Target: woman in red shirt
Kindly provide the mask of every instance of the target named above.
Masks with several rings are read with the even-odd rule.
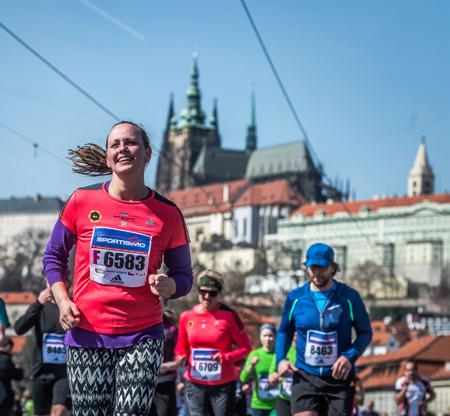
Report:
[[[223,280],[221,275],[213,270],[206,270],[199,275],[197,281],[199,289],[199,303],[190,310],[181,314],[179,324],[179,335],[176,348],[176,354],[180,363],[186,363],[186,370],[185,377],[186,381],[184,393],[186,405],[190,416],[204,416],[208,414],[208,409],[212,408],[214,416],[232,416],[235,400],[236,382],[239,372],[238,363],[245,359],[251,348],[249,339],[241,320],[236,312],[221,302],[220,294],[223,288]]]
[[[66,332],[65,343],[68,347],[67,366],[74,416],[111,414],[143,415],[149,412],[163,354],[164,331],[160,298],[173,299],[188,294],[192,284],[192,273],[188,237],[182,214],[175,205],[145,185],[144,173],[152,153],[148,136],[140,126],[124,120],[114,125],[107,137],[105,149],[89,144],[70,152],[75,172],[91,175],[112,175],[110,181],[76,190],[67,201],[54,228],[43,259],[45,273],[60,311],[60,323]],[[76,244],[73,297],[69,297],[66,287],[67,261],[71,248]],[[167,267],[167,274],[158,273],[163,261]]]

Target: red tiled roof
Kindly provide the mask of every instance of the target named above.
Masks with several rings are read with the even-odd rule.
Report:
[[[188,188],[168,194],[167,197],[177,205],[186,217],[190,217],[230,211],[234,205],[237,207],[251,205],[255,206],[268,205],[287,205],[296,206],[305,201],[296,191],[292,189],[287,180],[279,180],[262,183],[252,183],[246,180],[239,180],[203,186]],[[227,185],[229,197],[227,201],[223,201],[224,189]]]
[[[31,304],[35,302],[36,300],[36,296],[31,292],[0,292],[0,298],[2,298],[7,305],[27,304]]]
[[[363,207],[368,208],[371,212],[375,212],[381,208],[405,206],[413,205],[425,201],[440,203],[450,203],[450,194],[432,194],[428,195],[424,195],[409,197],[388,198],[356,201],[350,202],[337,202],[330,204],[325,203],[304,205],[299,208],[294,215],[300,214],[306,217],[314,216],[316,212],[320,210],[326,215],[333,215],[339,212],[347,212],[351,214],[358,214]]]
[[[402,361],[410,358],[440,361],[450,360],[450,336],[436,336],[431,335],[421,338],[412,340],[398,349],[382,355],[360,357],[357,362],[357,366],[363,366],[384,363],[392,363]],[[435,355],[434,350],[447,350],[445,354],[440,356]]]
[[[238,180],[198,187],[194,187],[172,192],[166,197],[174,202],[186,217],[190,217],[200,215],[206,215],[218,212],[225,212],[230,210],[230,203],[223,200],[224,192],[224,187],[228,185],[229,189],[229,201],[233,201],[245,188],[248,184],[248,180]]]
[[[450,378],[450,371],[446,371],[446,362],[450,362],[450,336],[427,336],[422,338],[413,340],[409,342],[397,350],[388,353],[384,355],[361,357],[357,362],[357,366],[362,368],[358,373],[366,389],[374,389],[382,387],[392,387],[396,380],[403,374],[402,363],[408,359],[413,359],[417,362],[420,375],[431,380],[444,378],[445,379]]]
[[[443,365],[445,366],[440,367],[435,373],[434,372],[430,378],[431,380],[435,380],[450,379],[450,368],[448,368],[448,366]]]
[[[268,205],[288,205],[295,206],[305,201],[304,199],[292,189],[287,180],[283,179],[268,182],[255,184],[250,187],[237,199],[233,205],[237,207],[251,205],[255,206]]]

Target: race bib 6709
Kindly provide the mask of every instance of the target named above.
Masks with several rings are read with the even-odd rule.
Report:
[[[221,364],[213,359],[214,355],[220,351],[216,349],[208,349],[206,348],[202,349],[198,348],[192,350],[191,361],[190,374],[193,379],[208,381],[216,381],[221,379],[221,373],[222,369]]]
[[[129,287],[136,287],[145,286],[150,254],[152,237],[144,234],[111,228],[101,227],[95,227],[92,235],[90,251],[90,275],[91,279],[101,284],[108,285],[115,285]]]

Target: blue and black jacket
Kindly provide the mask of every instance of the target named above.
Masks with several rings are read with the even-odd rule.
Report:
[[[276,358],[277,366],[280,361],[285,359],[296,330],[298,334],[296,349],[296,367],[309,374],[322,377],[331,377],[331,366],[313,366],[305,362],[305,350],[308,330],[314,330],[324,332],[337,332],[337,357],[344,356],[353,364],[364,351],[371,341],[372,331],[369,317],[362,300],[357,291],[342,283],[335,281],[324,308],[321,312],[311,291],[311,286],[309,282],[291,291],[287,297],[276,339]],[[356,338],[352,341],[352,327],[356,333]]]

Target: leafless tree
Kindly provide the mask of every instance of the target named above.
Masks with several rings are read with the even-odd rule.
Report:
[[[42,287],[42,256],[49,236],[48,232],[40,230],[30,229],[21,234],[17,235],[12,241],[5,245],[0,246],[0,291],[30,291],[37,293]]]

